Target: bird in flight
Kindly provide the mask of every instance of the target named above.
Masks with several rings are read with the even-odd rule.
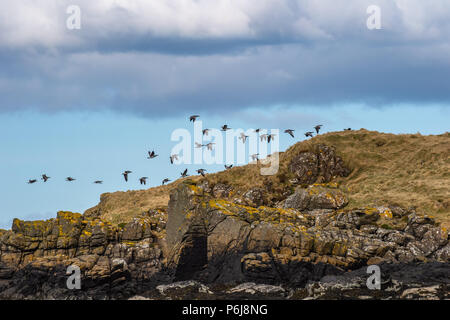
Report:
[[[174,160],[178,160],[179,159],[177,154],[174,154],[170,156],[170,161],[172,165],[174,162]]]
[[[69,176],[69,177],[66,178],[66,181],[71,182],[75,180],[76,180],[76,179]]]
[[[259,160],[258,155],[259,157],[259,153],[251,155],[252,160],[255,161],[255,160],[258,161]]]
[[[28,184],[32,184],[38,181],[35,179],[29,179],[28,182]]]
[[[211,129],[206,129],[208,128],[202,130],[202,134],[208,136],[208,134],[210,130]]]
[[[259,128],[258,128],[254,130],[254,132],[259,133],[261,129]]]
[[[199,117],[201,116],[198,115],[194,115],[190,116],[189,120],[190,118],[190,122],[193,121],[191,122],[195,122],[195,120]]]
[[[228,125],[226,124],[222,126],[221,129],[222,131],[226,131],[232,128],[228,127]]]
[[[228,170],[232,168],[233,166],[233,164],[229,164],[231,165],[224,165],[225,169]]]
[[[273,137],[277,134],[268,134],[267,136],[268,142],[269,144],[272,139],[273,141]]]
[[[147,177],[141,177],[139,180],[141,185],[144,184],[142,185],[146,185],[146,180],[149,178]]]
[[[353,129],[349,128],[345,128],[344,131],[351,131]]]
[[[162,180],[162,185],[163,185],[168,182],[171,181],[170,179],[166,178]]]
[[[188,171],[187,167],[181,174],[182,179],[183,178],[188,176],[187,171]]]
[[[100,180],[96,180],[95,182],[94,180],[94,184],[101,184],[104,182]]]
[[[266,140],[267,142],[268,134],[261,134],[260,137],[261,141]]]
[[[321,128],[323,125],[317,125],[313,128],[315,129],[317,134],[319,134],[319,132]]]
[[[149,152],[151,151],[148,151],[148,155],[150,155],[146,158],[150,159],[154,158],[158,156],[155,152],[154,149],[153,151]]]
[[[289,135],[294,138],[294,131],[296,130],[292,129],[287,129],[283,132],[290,134]]]
[[[313,137],[313,132],[309,131],[310,132],[306,132],[305,135],[307,137]]]
[[[122,175],[123,175],[126,182],[128,181],[128,174],[132,173],[132,171],[127,170],[123,172]]]
[[[243,143],[245,143],[247,138],[250,136],[246,135],[242,132],[241,133],[239,139],[241,139]]]
[[[197,173],[203,176],[204,178],[206,170],[207,169],[199,169],[198,168]]]
[[[212,151],[213,147],[214,144],[216,144],[211,142],[205,145],[206,146],[208,150]]]
[[[47,182],[47,180],[51,177],[49,177],[45,174],[43,174],[41,179],[45,182]]]
[[[202,148],[204,145],[197,142],[195,142],[195,147],[198,148]]]

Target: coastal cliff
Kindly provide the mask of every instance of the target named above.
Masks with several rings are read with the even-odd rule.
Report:
[[[55,218],[44,221],[24,221],[14,219],[11,230],[0,230],[0,299],[166,299],[189,298],[219,299],[224,298],[333,299],[345,298],[436,299],[449,298],[450,278],[450,243],[447,228],[432,216],[412,206],[406,207],[396,204],[353,206],[351,189],[342,182],[356,171],[338,153],[334,146],[316,142],[306,150],[292,150],[282,164],[281,174],[272,179],[256,185],[246,185],[244,189],[219,177],[195,177],[182,180],[171,186],[167,207],[146,210],[117,224],[103,214],[101,205],[82,214],[60,211]],[[380,265],[382,278],[382,290],[369,290],[366,284],[368,265]],[[67,289],[67,268],[71,265],[79,266],[81,273],[81,290]]]

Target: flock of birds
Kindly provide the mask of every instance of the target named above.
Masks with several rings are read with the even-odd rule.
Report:
[[[259,134],[261,130],[259,128],[254,130],[259,136],[261,140],[270,143],[275,134]],[[212,152],[214,143],[210,142],[206,144],[201,144],[195,141],[195,145],[198,149],[205,147]],[[148,152],[147,159],[154,159],[159,155],[153,150]],[[178,154],[172,154],[169,159],[171,164],[180,158]],[[125,181],[128,182],[129,175],[133,171],[127,170],[122,173]],[[244,144],[249,136],[242,132],[239,138]],[[295,129],[287,129],[283,131],[294,138]],[[139,181],[141,185],[146,185],[148,177],[140,177]],[[41,174],[41,179],[45,183],[51,178],[45,174]],[[186,169],[180,173],[181,178],[188,177],[188,169]],[[206,169],[199,169],[195,172],[205,177]],[[195,122],[196,119],[200,117],[199,115],[192,115],[189,119],[190,122]],[[259,153],[251,155],[253,161],[259,161]],[[226,124],[221,127],[221,131],[226,131],[232,129]],[[313,137],[314,131],[309,131],[303,134],[307,137]],[[317,135],[323,125],[316,125],[314,128]],[[75,178],[68,176],[70,177],[66,177],[65,181],[72,182],[76,180]],[[202,134],[207,136],[211,129],[203,129]],[[166,178],[162,180],[162,186],[172,180]],[[32,184],[37,182],[37,179],[29,179],[27,184]],[[228,165],[223,165],[227,171],[233,167],[233,164]],[[93,184],[102,184],[103,180],[95,180]],[[351,128],[347,128],[346,130],[351,130]]]

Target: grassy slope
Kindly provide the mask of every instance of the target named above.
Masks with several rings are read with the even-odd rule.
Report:
[[[320,135],[309,140],[297,143],[280,155],[280,168],[278,174],[271,176],[260,176],[259,171],[260,165],[254,164],[233,168],[229,170],[207,175],[207,179],[213,183],[221,182],[232,184],[237,191],[244,191],[253,186],[261,186],[272,181],[274,199],[287,187],[291,187],[288,180],[292,177],[287,168],[290,159],[301,151],[309,150],[313,144],[322,143],[333,146],[344,161],[353,171],[348,177],[337,179],[342,189],[348,193],[350,200],[349,207],[358,207],[391,204],[397,204],[404,207],[416,206],[417,210],[433,215],[450,228],[450,134],[423,136],[419,134],[394,135],[364,130],[355,131],[333,132]],[[118,192],[102,195],[100,206],[104,218],[116,223],[129,220],[133,216],[145,210],[166,207],[171,189],[181,182],[181,178],[170,185],[138,191]],[[194,180],[200,180],[202,177],[189,177]]]

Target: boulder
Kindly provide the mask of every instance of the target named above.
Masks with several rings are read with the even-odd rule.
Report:
[[[311,151],[302,152],[293,158],[289,164],[289,170],[294,174],[296,183],[304,185],[307,185],[315,183],[326,183],[339,176],[344,177],[350,174],[351,170],[345,166],[341,157],[337,156],[334,148],[323,144],[318,144],[313,147]]]
[[[331,209],[338,209],[342,208],[347,205],[348,201],[344,193],[338,189],[333,189],[318,185],[313,185],[306,188],[298,188],[295,193],[287,198],[284,203],[284,208],[292,208],[300,210]]]

